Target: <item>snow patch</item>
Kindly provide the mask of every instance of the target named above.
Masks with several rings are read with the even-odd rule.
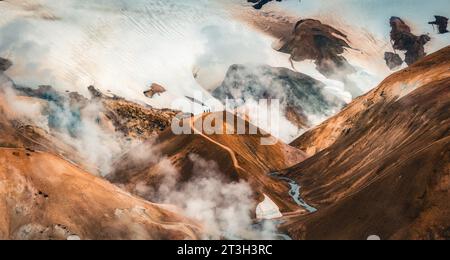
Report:
[[[280,211],[278,206],[265,194],[264,195],[265,198],[264,201],[257,205],[256,212],[257,219],[262,220],[269,220],[273,219],[280,218],[283,216]]]
[[[67,240],[70,241],[78,241],[82,239],[78,236],[76,235],[75,235],[71,235],[67,237]]]

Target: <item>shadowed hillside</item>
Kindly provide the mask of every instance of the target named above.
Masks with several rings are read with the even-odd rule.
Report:
[[[449,239],[450,208],[448,203],[450,187],[449,179],[450,171],[449,137],[450,133],[450,46],[404,70],[389,77],[377,88],[356,100],[340,113],[298,139],[294,144],[314,156],[303,162],[285,171],[286,175],[297,180],[303,186],[302,195],[311,204],[319,208],[317,213],[292,219],[286,226],[293,237],[301,239],[364,239],[371,235],[377,235],[384,239]]]

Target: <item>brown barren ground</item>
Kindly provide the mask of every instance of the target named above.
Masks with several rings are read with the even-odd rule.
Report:
[[[295,239],[365,239],[371,235],[377,235],[384,239],[450,239],[450,137],[450,46],[415,64],[409,68],[394,74],[388,78],[377,88],[356,100],[340,113],[298,139],[294,144],[313,156],[301,163],[285,171],[288,176],[297,180],[302,185],[302,195],[305,200],[320,210],[316,214],[293,218],[284,226]]]
[[[267,194],[280,208],[282,212],[298,210],[298,206],[293,203],[288,193],[288,188],[285,183],[268,176],[271,172],[286,168],[304,160],[305,156],[302,152],[279,141],[275,145],[261,146],[261,138],[268,135],[258,131],[258,135],[218,134],[206,135],[199,125],[200,119],[212,114],[206,114],[201,117],[196,117],[192,119],[187,119],[185,123],[189,124],[191,128],[195,126],[195,134],[183,135],[176,135],[169,129],[162,133],[156,141],[155,148],[162,156],[167,157],[182,175],[180,181],[187,181],[193,177],[193,163],[189,158],[189,154],[196,154],[205,160],[215,162],[226,180],[233,181],[245,180],[253,187],[258,201],[263,201],[263,193]],[[132,193],[137,184],[143,182],[148,185],[157,187],[158,183],[158,176],[162,166],[157,163],[153,162],[153,158],[135,161],[129,153],[117,162],[117,171],[113,181],[125,185]],[[234,116],[236,127],[238,119],[245,123],[247,130],[250,123]],[[221,116],[222,111],[214,115]],[[225,123],[222,129],[226,129]]]
[[[198,239],[200,228],[194,223],[161,206],[150,203],[134,197],[111,184],[86,172],[54,155],[42,152],[33,152],[23,149],[14,149],[0,148],[0,239],[66,239],[70,236],[75,235],[82,239]]]

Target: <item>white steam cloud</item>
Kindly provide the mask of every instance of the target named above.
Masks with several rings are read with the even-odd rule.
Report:
[[[10,1],[0,3],[0,13],[3,17],[0,22],[0,55],[8,57],[17,65],[9,71],[20,85],[49,84],[63,89],[84,93],[86,86],[93,84],[105,92],[109,89],[116,94],[132,100],[139,100],[160,107],[169,107],[174,98],[189,95],[194,91],[203,90],[192,74],[199,68],[200,75],[209,75],[207,81],[218,82],[224,78],[220,73],[207,73],[209,68],[224,68],[223,74],[230,64],[239,62],[250,61],[259,56],[262,61],[270,49],[270,41],[231,20],[221,1],[209,1],[189,0],[185,1],[167,0],[98,1],[78,0],[52,1],[43,0],[39,1],[24,1],[39,3],[40,9],[44,9],[60,19],[41,19],[28,15],[34,11],[26,7],[25,15],[23,9],[10,7],[24,6]],[[153,82],[160,83],[169,91],[163,95],[150,100],[141,94]],[[221,39],[211,39],[212,34],[217,35]],[[244,61],[241,57],[244,53],[248,54]],[[243,35],[248,35],[245,39],[241,39]]]
[[[72,147],[83,160],[82,164],[91,172],[106,176],[111,172],[112,168],[113,160],[121,154],[129,142],[117,133],[110,131],[100,124],[101,113],[103,110],[102,104],[95,102],[91,102],[84,106],[77,104],[70,104],[69,99],[64,99],[64,94],[60,99],[54,100],[49,100],[19,96],[14,88],[13,82],[2,73],[0,76],[0,99],[9,110],[6,115],[11,119],[18,120],[24,123],[36,126],[42,129],[55,139]]]
[[[253,192],[249,184],[243,181],[235,182],[226,181],[216,163],[212,161],[207,161],[195,154],[190,154],[189,157],[193,164],[193,175],[191,179],[186,182],[180,182],[181,174],[172,164],[169,159],[163,157],[158,159],[158,174],[161,180],[156,187],[150,186],[141,182],[136,185],[135,190],[139,195],[155,202],[174,205],[183,210],[184,214],[199,221],[203,224],[207,234],[203,239],[276,239],[276,228],[274,224],[270,222],[266,222],[256,226],[252,218],[255,214],[256,203],[253,198]],[[152,158],[156,160],[159,156],[152,152]],[[141,158],[140,154],[137,158]]]

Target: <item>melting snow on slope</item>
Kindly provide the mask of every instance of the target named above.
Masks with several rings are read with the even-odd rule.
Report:
[[[52,85],[56,88],[77,91],[87,95],[86,86],[94,85],[104,92],[110,91],[128,99],[148,103],[156,107],[170,107],[174,99],[192,95],[193,91],[202,91],[208,99],[210,94],[203,87],[210,88],[222,80],[229,66],[236,63],[271,63],[271,65],[288,66],[288,61],[271,49],[272,40],[240,23],[231,19],[223,1],[193,0],[180,1],[176,0],[133,0],[129,1],[113,0],[103,1],[73,0],[57,1],[45,0],[33,1],[23,0],[19,2],[9,0],[0,4],[0,38],[5,40],[0,43],[0,55],[13,60],[15,65],[8,72],[20,84],[32,86],[43,84]],[[151,83],[158,83],[164,86],[168,91],[159,97],[148,99],[142,94]],[[47,12],[47,16],[35,16],[43,10]],[[194,74],[198,76],[196,81]]]
[[[268,220],[280,218],[283,216],[280,211],[278,206],[265,194],[264,195],[264,201],[257,205],[256,212],[257,219],[262,220]]]

